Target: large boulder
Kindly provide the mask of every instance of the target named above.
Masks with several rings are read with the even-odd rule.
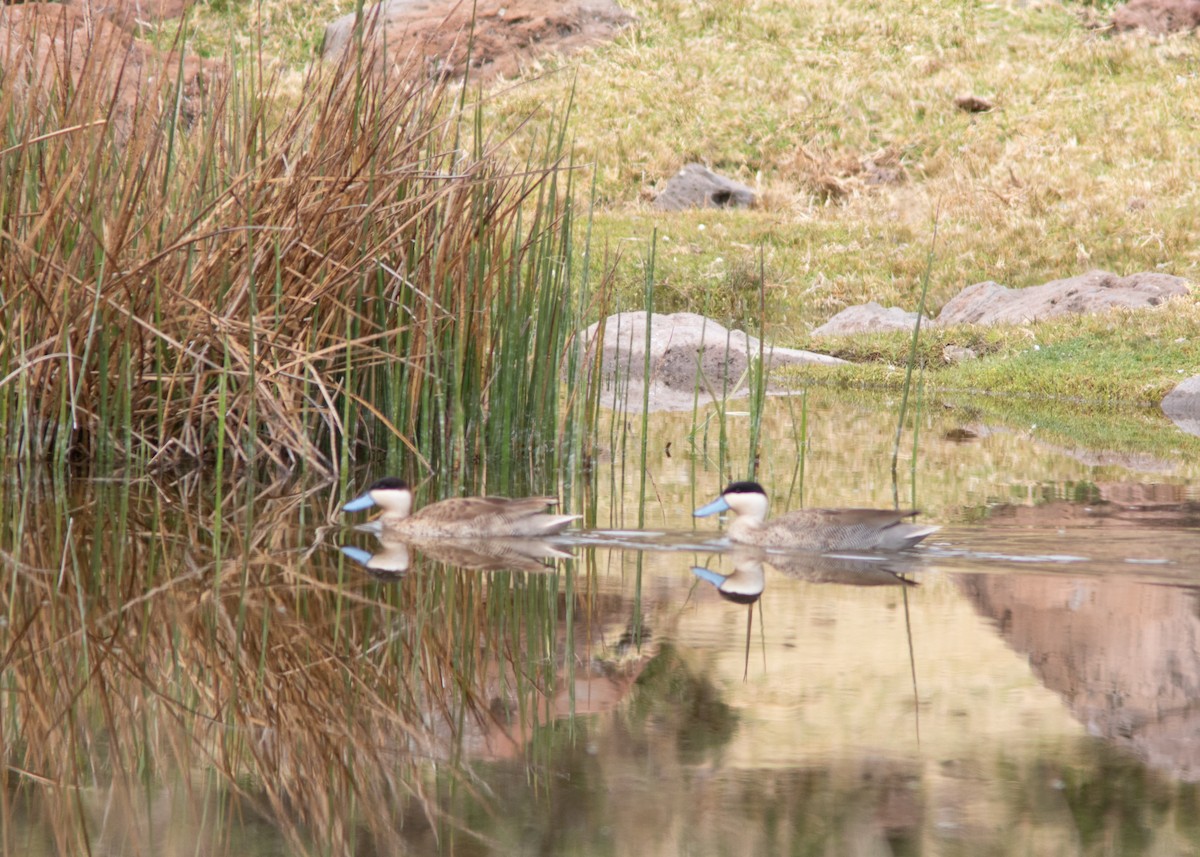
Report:
[[[751,361],[759,356],[760,340],[741,331],[729,330],[715,321],[694,313],[654,314],[650,319],[649,376],[646,372],[647,312],[637,311],[617,314],[604,319],[601,369],[603,385],[602,404],[611,406],[615,398],[619,406],[634,412],[641,412],[645,387],[649,383],[649,410],[688,410],[697,401],[707,403],[717,398],[748,394],[748,369]],[[805,364],[835,364],[846,362],[824,354],[767,345],[762,349],[768,369],[784,365]],[[584,334],[590,353],[597,345],[598,323],[589,327]]]
[[[64,0],[64,4],[86,14],[105,17],[124,29],[133,30],[142,24],[156,22],[180,17],[192,4],[194,0]]]
[[[744,208],[753,206],[756,201],[755,191],[747,186],[713,172],[700,163],[689,163],[668,181],[662,192],[655,199],[653,206],[659,210],[676,211],[698,208]]]
[[[379,4],[363,8],[370,46],[383,46],[378,63],[383,70],[396,66],[410,68],[409,63],[418,62],[430,76],[463,76],[469,71],[473,77],[514,76],[538,56],[550,52],[569,53],[591,44],[609,40],[635,19],[612,0],[569,0],[560,3],[547,0],[480,0],[475,4],[461,0],[387,0]],[[322,51],[324,58],[336,62],[355,41],[356,14],[351,11],[326,27]]]
[[[811,335],[817,337],[904,330],[911,332],[917,320],[917,313],[906,311],[898,307],[885,307],[873,301],[866,304],[848,307],[812,331]]]
[[[944,305],[937,318],[937,325],[972,324],[988,325],[1004,323],[1015,324],[1032,322],[1074,313],[1091,313],[1118,307],[1137,308],[1157,306],[1169,298],[1189,294],[1189,282],[1183,278],[1155,272],[1141,273],[1123,277],[1104,271],[1092,271],[1082,275],[1049,282],[1043,285],[1011,290],[992,281],[977,283],[968,287]]]
[[[1117,31],[1142,30],[1155,35],[1194,30],[1200,27],[1200,0],[1129,0],[1131,1],[1115,8],[1112,14],[1112,27]]]

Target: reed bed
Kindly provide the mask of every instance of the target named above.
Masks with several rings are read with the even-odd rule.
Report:
[[[99,72],[46,87],[30,71],[0,88],[0,452],[9,459],[241,467],[251,462],[335,472],[367,447],[403,451],[426,467],[461,479],[490,458],[502,469],[516,467],[513,450],[553,451],[560,431],[562,369],[581,310],[571,261],[572,189],[561,124],[551,122],[522,164],[504,158],[482,124],[482,113],[445,82],[405,69],[386,76],[366,73],[377,59],[350,51],[338,65],[313,66],[295,103],[276,98],[252,57],[234,58],[186,101],[177,74],[147,75],[133,107]],[[128,47],[115,43],[88,55],[95,68],[120,67]]]

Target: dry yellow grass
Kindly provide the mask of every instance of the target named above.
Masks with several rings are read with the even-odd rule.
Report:
[[[791,339],[845,305],[871,299],[913,307],[935,216],[940,207],[939,246],[931,296],[935,307],[967,284],[988,278],[1019,287],[1102,266],[1123,273],[1153,268],[1194,277],[1200,262],[1195,213],[1200,199],[1188,172],[1200,153],[1194,73],[1200,45],[1194,38],[1117,37],[1086,27],[1075,6],[1009,5],[743,2],[690,4],[633,4],[642,21],[637,30],[495,100],[496,118],[514,117],[575,94],[573,125],[579,158],[596,165],[600,233],[616,242],[645,240],[654,225],[685,251],[659,254],[659,272],[667,281],[683,282],[677,304],[696,304],[695,286],[721,287],[723,267],[754,256],[762,245],[778,311],[770,321],[782,337]],[[650,215],[646,201],[663,179],[692,159],[758,187],[765,205],[751,214]],[[953,98],[966,92],[985,96],[997,105],[989,114],[958,111]],[[872,185],[862,166],[869,161],[901,173],[898,183]]]
[[[763,249],[772,301],[769,323],[783,339],[793,340],[844,306],[871,299],[913,307],[936,215],[940,210],[937,264],[930,294],[934,308],[968,284],[987,278],[1018,287],[1100,267],[1124,273],[1155,268],[1194,278],[1200,266],[1200,195],[1188,172],[1200,155],[1194,76],[1200,45],[1193,37],[1112,36],[1092,7],[1052,4],[893,4],[736,0],[648,3],[626,2],[640,20],[615,42],[563,60],[547,55],[518,84],[501,80],[488,94],[489,121],[516,130],[513,149],[524,153],[544,118],[574,97],[571,133],[578,161],[595,169],[598,238],[623,254],[620,279],[632,295],[643,281],[639,264],[654,227],[666,239],[657,260],[665,310],[687,308],[734,316],[740,305],[725,293]],[[300,5],[278,0],[250,7],[204,6],[195,11],[196,44],[207,52],[255,47],[254,24],[261,13],[264,55],[297,73],[319,45],[324,24],[355,5],[347,1]],[[647,203],[676,168],[695,159],[758,188],[763,205],[752,213],[654,214]],[[982,95],[996,105],[992,112],[971,114],[955,108],[956,95]],[[897,180],[878,184],[873,165]]]

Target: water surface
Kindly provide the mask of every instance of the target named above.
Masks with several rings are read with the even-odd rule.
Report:
[[[1200,611],[1198,605],[1196,462],[1079,449],[1027,426],[984,426],[948,409],[922,415],[915,462],[907,432],[895,482],[889,472],[896,406],[885,401],[771,401],[756,476],[770,488],[775,506],[916,504],[941,530],[911,557],[751,558],[727,551],[715,521],[690,518],[729,479],[750,476],[745,416],[656,416],[648,440],[646,505],[641,507],[638,426],[612,421],[586,485],[572,492],[595,526],[538,551],[402,551],[338,520],[336,487],[297,481],[216,486],[197,478],[55,482],[41,475],[10,471],[4,483],[0,536],[5,575],[0,686],[5,758],[3,853],[204,854],[1188,854],[1200,851]]]

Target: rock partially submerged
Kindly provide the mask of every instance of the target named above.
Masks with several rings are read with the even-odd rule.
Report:
[[[754,189],[713,172],[700,163],[689,163],[670,179],[653,204],[657,210],[678,211],[699,208],[743,208],[752,207],[756,201]]]
[[[1200,376],[1192,376],[1179,384],[1165,397],[1161,404],[1161,408],[1165,415],[1174,422],[1179,429],[1189,434],[1200,435]]]
[[[685,410],[693,407],[694,402],[707,403],[723,396],[745,395],[748,391],[747,378],[750,361],[759,356],[760,340],[743,332],[729,330],[715,321],[694,313],[656,314],[650,318],[650,358],[648,379],[646,373],[646,336],[647,312],[621,312],[603,321],[602,360],[601,368],[603,387],[601,403],[606,406],[616,405],[632,412],[641,412],[645,385],[649,383],[649,410]],[[846,361],[818,353],[766,345],[763,352],[768,368],[798,364],[838,364]],[[599,324],[593,324],[584,333],[590,351],[595,348]]]
[[[363,8],[369,39],[384,47],[379,62],[385,69],[415,62],[423,65],[428,75],[461,77],[469,72],[474,77],[513,76],[539,56],[551,52],[568,53],[588,45],[611,39],[635,18],[612,0],[569,0],[555,3],[544,0],[480,0],[475,4],[461,0],[390,0]],[[326,27],[322,52],[325,59],[337,61],[348,46],[354,44],[356,17],[352,12],[335,20]]]

